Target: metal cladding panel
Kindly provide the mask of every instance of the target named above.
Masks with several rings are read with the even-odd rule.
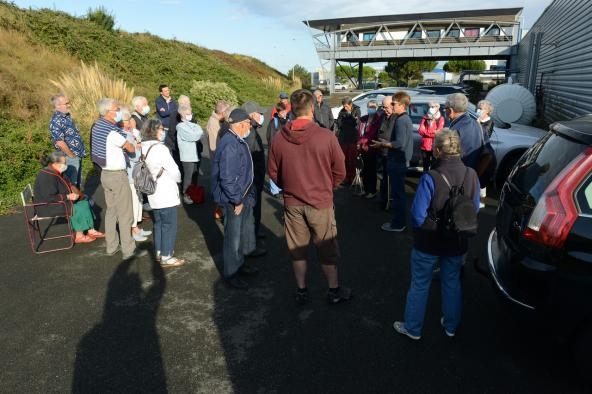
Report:
[[[531,29],[520,45],[518,57],[520,73],[518,80],[522,83],[533,92],[538,92],[537,105],[545,121],[550,122],[569,118],[592,112],[592,49],[592,25],[589,18],[592,13],[592,2],[588,0],[555,0],[547,8]],[[540,37],[540,46],[538,52],[532,57],[533,43],[536,37]],[[536,73],[533,77],[528,75],[529,70]],[[534,82],[534,86],[526,86],[530,82]],[[531,60],[536,63],[529,64]]]

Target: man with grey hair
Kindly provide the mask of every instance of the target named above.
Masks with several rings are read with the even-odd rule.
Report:
[[[104,190],[106,206],[105,219],[105,229],[106,251],[107,255],[114,255],[121,249],[124,259],[146,255],[146,250],[136,249],[134,240],[130,231],[133,221],[132,197],[126,169],[128,159],[124,151],[135,152],[135,146],[127,141],[125,132],[117,126],[122,120],[122,113],[118,102],[110,97],[98,100],[97,107],[100,117],[91,128],[91,139],[92,159],[101,169],[101,184]],[[119,225],[119,237],[117,231],[117,225]]]
[[[225,120],[225,112],[230,106],[227,102],[222,100],[217,102],[213,112],[208,120],[206,127],[209,150],[210,150],[210,160],[212,160],[216,149],[217,143],[220,137],[219,132],[221,127],[221,123]]]
[[[134,129],[141,130],[144,122],[148,120],[148,115],[150,111],[150,108],[148,104],[146,97],[142,96],[136,96],[132,98],[132,104],[133,108],[132,117],[135,122]]]
[[[82,159],[86,154],[84,142],[76,125],[70,114],[70,109],[71,105],[68,97],[63,93],[57,93],[51,99],[54,110],[49,126],[50,133],[53,145],[58,150],[63,152],[66,156],[66,160],[67,168],[63,175],[67,179],[74,185],[79,188],[81,181]]]
[[[448,96],[446,100],[445,107],[446,113],[451,122],[449,128],[458,132],[460,138],[462,154],[461,158],[464,164],[469,167],[475,169],[477,163],[481,152],[482,138],[482,130],[477,121],[472,118],[466,113],[468,106],[468,99],[463,93],[455,93]]]
[[[335,122],[331,109],[328,104],[324,100],[322,91],[317,89],[313,93],[315,98],[314,115],[314,119],[319,126],[332,130]]]

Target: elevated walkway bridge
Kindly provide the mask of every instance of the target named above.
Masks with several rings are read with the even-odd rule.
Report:
[[[444,60],[465,58],[478,59],[504,59],[509,61],[512,54],[516,54],[521,31],[522,8],[507,8],[503,9],[491,9],[380,16],[358,17],[304,21],[311,31],[315,47],[324,69],[328,67],[330,92],[334,92],[335,68],[339,62],[358,63],[358,81],[361,81],[363,63],[386,62],[397,59],[434,60]]]

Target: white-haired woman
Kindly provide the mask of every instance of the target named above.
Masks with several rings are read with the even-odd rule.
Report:
[[[424,172],[428,172],[431,167],[433,159],[433,143],[437,131],[441,130],[444,126],[445,121],[440,112],[440,104],[435,101],[430,101],[428,111],[420,122],[419,128],[418,132],[422,138],[420,147]]]
[[[477,109],[476,113],[478,117],[478,121],[481,126],[483,133],[483,143],[485,144],[489,142],[489,139],[493,131],[493,122],[491,118],[491,114],[494,108],[493,104],[487,100],[480,100],[477,105]],[[485,206],[484,200],[486,196],[486,187],[482,187],[480,191],[481,202],[480,203],[480,208],[484,208]]]
[[[486,100],[482,100],[478,102],[476,114],[479,122],[483,130],[486,140],[491,136],[493,129],[493,123],[491,117],[494,107],[490,101]]]
[[[145,162],[156,182],[156,191],[147,197],[153,210],[154,220],[154,240],[156,259],[162,267],[175,267],[185,264],[184,260],[173,256],[176,241],[177,227],[177,208],[180,204],[179,191],[177,184],[181,182],[181,174],[168,149],[163,143],[166,135],[162,122],[155,119],[151,119],[144,123],[141,133],[142,137],[142,152],[145,158]]]
[[[411,255],[411,283],[407,294],[404,321],[397,321],[392,325],[396,331],[415,340],[420,340],[434,267],[439,263],[442,299],[442,317],[441,322],[447,336],[453,337],[460,321],[461,309],[461,296],[460,271],[468,247],[466,238],[459,237],[457,233],[447,234],[437,223],[437,218],[441,216],[445,203],[449,196],[447,181],[452,185],[463,186],[465,195],[474,201],[476,213],[479,206],[479,182],[476,172],[462,163],[461,158],[460,138],[457,132],[446,128],[436,134],[434,145],[434,154],[436,159],[433,169],[422,175],[411,208],[412,224],[414,231],[414,240]]]

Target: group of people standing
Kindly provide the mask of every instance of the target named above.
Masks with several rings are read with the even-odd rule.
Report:
[[[267,161],[258,129],[264,124],[263,110],[255,103],[249,101],[237,109],[224,102],[218,102],[206,126],[211,160],[211,189],[214,200],[223,214],[224,236],[221,274],[229,285],[236,288],[249,287],[240,277],[256,273],[258,269],[245,263],[245,257],[257,257],[267,252],[256,244],[260,237],[261,197],[266,171],[272,185],[272,195],[283,194],[285,235],[296,282],[295,300],[301,305],[308,301],[307,274],[308,244],[313,241],[328,285],[327,302],[332,304],[350,300],[352,289],[340,285],[338,271],[340,258],[333,199],[334,189],[353,180],[352,162],[359,153],[364,161],[363,179],[366,198],[376,198],[378,187],[376,167],[382,167],[383,177],[380,187],[383,198],[393,200],[393,220],[382,225],[384,231],[403,232],[407,225],[405,177],[413,149],[413,126],[407,111],[412,99],[405,91],[384,97],[380,111],[377,101],[368,101],[368,114],[362,117],[351,99],[345,98],[339,116],[335,120],[321,93],[300,89],[289,95],[283,93],[273,110],[267,132],[269,152]],[[150,110],[145,97],[134,97],[131,111],[110,98],[99,100],[97,107],[100,117],[91,128],[92,161],[99,171],[106,201],[105,234],[94,229],[90,205],[79,190],[81,159],[86,153],[83,141],[69,113],[69,101],[65,94],[52,97],[55,110],[50,126],[52,140],[58,151],[50,156],[36,183],[36,194],[48,199],[73,201],[74,216],[79,205],[80,224],[75,227],[78,242],[90,242],[99,237],[106,237],[106,254],[114,254],[121,250],[124,258],[146,255],[146,251],[136,248],[135,241],[152,234],[136,226],[141,217],[141,197],[133,192],[129,170],[139,158],[139,152],[157,183],[156,192],[146,197],[153,212],[155,258],[164,267],[181,266],[185,261],[174,256],[178,206],[199,167],[200,153],[198,143],[204,133],[195,122],[188,98],[180,97],[178,104],[170,96],[170,89],[162,84],[156,103],[156,119],[147,118]],[[460,269],[468,247],[467,239],[451,237],[437,230],[437,216],[448,197],[448,183],[463,185],[466,195],[475,200],[475,211],[479,210],[479,180],[474,169],[489,131],[481,126],[490,127],[491,103],[481,102],[479,123],[466,114],[468,101],[462,93],[447,97],[445,108],[450,127],[445,129],[438,103],[431,103],[429,112],[420,124],[425,173],[421,177],[410,211],[414,240],[411,261],[411,283],[407,298],[405,321],[394,322],[395,330],[413,339],[420,339],[428,293],[434,266],[440,264],[443,299],[443,325],[447,336],[454,336],[460,320]],[[184,180],[180,191],[181,173],[183,168]],[[176,150],[182,166],[175,160]]]
[[[392,325],[396,331],[416,340],[420,338],[429,290],[435,267],[440,267],[439,275],[442,285],[442,315],[441,323],[447,336],[453,337],[460,321],[461,290],[460,283],[460,273],[468,248],[468,240],[455,234],[443,233],[438,222],[438,214],[442,212],[449,195],[451,185],[462,186],[466,196],[473,200],[476,212],[485,205],[479,200],[485,196],[484,180],[480,182],[477,171],[482,172],[479,166],[492,131],[491,113],[494,106],[484,99],[478,103],[477,121],[468,115],[468,98],[462,94],[454,94],[447,97],[443,116],[438,102],[430,102],[428,112],[420,122],[418,131],[422,139],[420,146],[424,172],[420,180],[409,213],[406,204],[405,177],[413,151],[413,124],[407,112],[412,98],[405,92],[398,92],[391,96],[383,97],[381,110],[375,100],[367,101],[368,114],[362,117],[359,109],[348,96],[343,98],[335,129],[344,155],[346,172],[345,185],[349,186],[354,178],[358,155],[363,161],[362,177],[363,189],[360,195],[372,199],[379,199],[387,209],[392,200],[393,219],[381,226],[382,230],[392,232],[403,232],[407,225],[407,214],[410,213],[414,239],[411,261],[411,282],[407,297],[404,321],[397,321]],[[377,195],[377,168],[382,169],[381,194]],[[446,117],[449,124],[445,129]]]
[[[159,88],[160,95],[155,101],[157,118],[149,119],[150,109],[147,99],[142,96],[133,97],[130,107],[126,106],[111,98],[100,99],[97,103],[98,118],[91,127],[91,160],[100,177],[106,204],[104,233],[98,232],[92,224],[94,217],[90,208],[90,200],[80,191],[82,159],[86,154],[84,142],[77,127],[70,114],[71,105],[68,96],[60,92],[52,97],[54,112],[49,126],[52,141],[56,151],[47,157],[35,183],[35,200],[45,202],[72,200],[72,226],[76,234],[74,243],[87,243],[105,237],[106,255],[114,255],[120,251],[124,259],[146,256],[148,251],[136,247],[136,242],[144,242],[153,234],[155,260],[165,267],[175,267],[185,264],[184,260],[174,256],[177,227],[177,209],[182,197],[187,201],[185,192],[192,183],[196,183],[200,158],[199,146],[203,131],[193,120],[189,97],[181,96],[178,104],[170,95],[170,88],[163,84]],[[135,166],[140,160],[144,161],[156,182],[154,193],[146,196],[137,192],[132,174]],[[142,213],[143,206],[152,211],[153,231],[142,229],[137,225],[145,217]],[[180,165],[183,169],[183,187],[180,192],[178,185],[181,181]],[[86,219],[80,221],[79,216]]]

